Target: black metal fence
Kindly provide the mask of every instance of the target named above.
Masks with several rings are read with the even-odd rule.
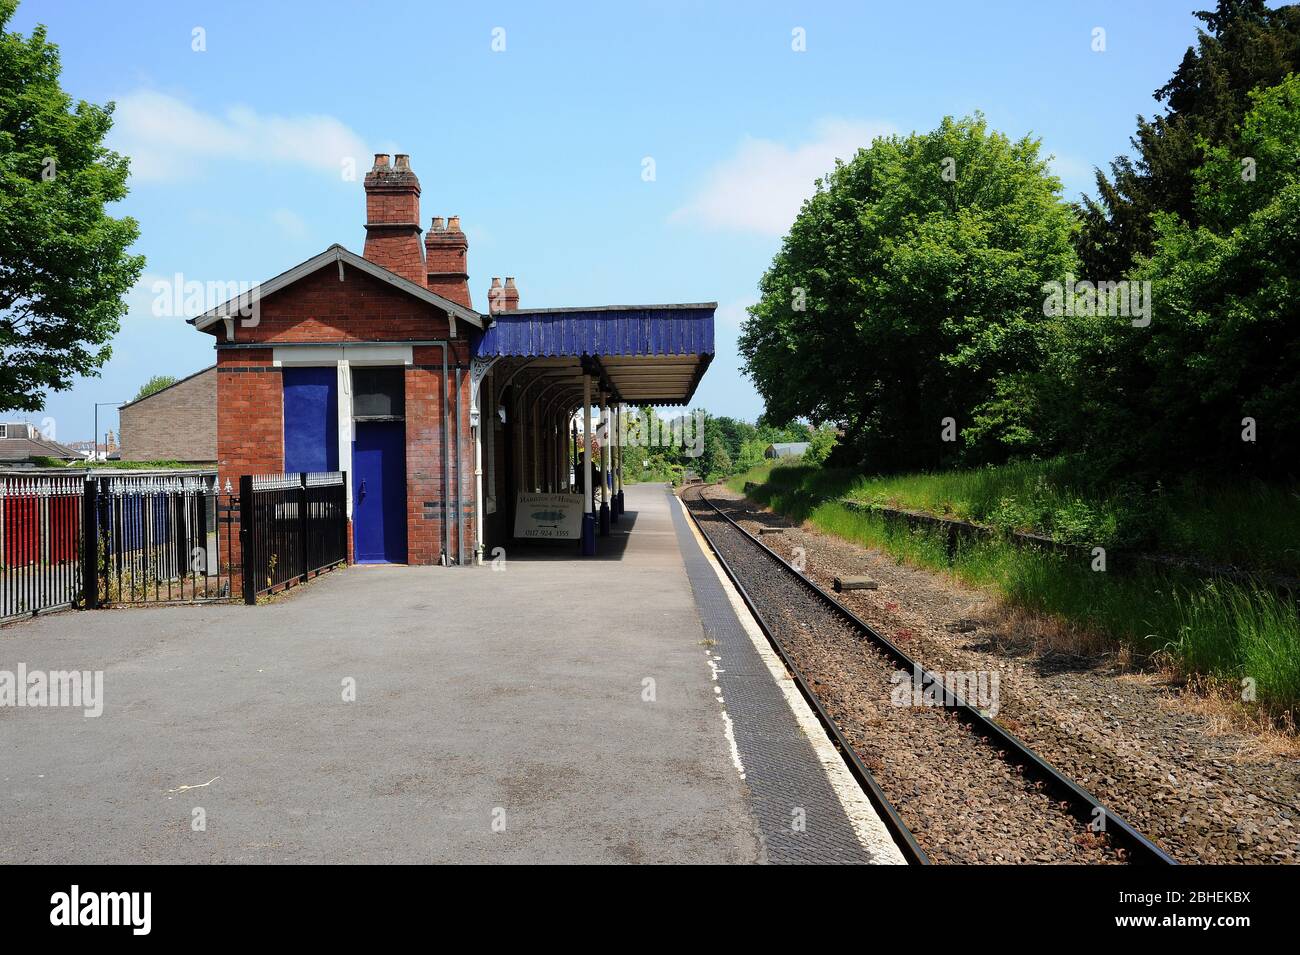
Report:
[[[300,473],[242,477],[240,483],[241,521],[240,538],[243,557],[242,589],[245,602],[254,604],[258,596],[301,582],[347,561],[346,472]]]
[[[93,515],[94,534],[87,542],[83,563],[89,571],[85,584],[90,606],[223,600],[232,597],[232,504],[230,492],[222,493],[215,473],[207,474],[89,477],[85,486],[85,515]]]
[[[341,472],[281,474],[240,478],[240,495],[233,494],[230,482],[220,488],[215,471],[170,475],[0,474],[0,621],[63,608],[243,599],[254,604],[258,595],[303,581],[347,561],[346,475]]]
[[[17,476],[0,474],[0,620],[79,604],[82,599],[83,577],[81,565],[82,537],[83,479],[79,476],[49,475]]]

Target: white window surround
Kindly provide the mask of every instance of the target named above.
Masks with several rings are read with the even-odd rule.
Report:
[[[352,464],[353,416],[351,366],[409,366],[413,364],[413,345],[364,343],[366,344],[329,344],[273,348],[273,367],[336,367],[338,376],[338,453],[339,469],[351,475]],[[350,477],[346,489],[348,519],[353,517],[353,494]]]
[[[352,395],[350,365],[349,360],[343,358],[337,362],[338,385],[337,389],[338,411],[338,450],[339,468],[350,476],[346,482],[346,512],[348,520],[352,519],[353,512],[352,467]]]
[[[401,344],[364,343],[360,344],[330,344],[284,347],[273,347],[273,366],[278,367],[327,366],[346,361],[351,365],[413,365],[413,346]]]

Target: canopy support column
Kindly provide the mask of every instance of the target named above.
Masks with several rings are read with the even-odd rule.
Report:
[[[592,442],[590,415],[591,395],[591,380],[589,375],[583,374],[583,443],[584,449],[582,466],[583,470],[584,505],[581,541],[581,555],[586,556],[594,556],[596,552],[593,490],[591,450]]]
[[[616,429],[618,435],[617,444],[616,492],[615,501],[617,514],[622,515],[625,510],[623,487],[623,466],[625,433],[624,406],[621,401],[616,407],[617,420]]]
[[[600,408],[600,472],[599,477],[601,492],[601,500],[599,512],[599,534],[603,537],[610,535],[610,515],[608,485],[609,434],[607,398],[603,391],[599,394]]]
[[[620,503],[618,487],[618,461],[620,453],[619,434],[619,411],[620,403],[616,401],[610,408],[610,459],[611,477],[610,481],[611,491],[611,523],[618,524],[620,511]]]

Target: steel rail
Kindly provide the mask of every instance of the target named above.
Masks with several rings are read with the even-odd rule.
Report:
[[[743,527],[705,495],[699,486],[698,498],[772,560],[802,583],[831,608],[895,661],[914,673],[920,673],[923,686],[936,686],[957,714],[977,732],[996,742],[1007,760],[1023,767],[1043,782],[1050,792],[1068,803],[1074,815],[1081,821],[1091,824],[1099,817],[1104,820],[1104,831],[1116,847],[1127,851],[1131,864],[1178,865],[1177,861],[1131,826],[1126,820],[1106,807],[1099,799],[1053,767],[1016,736],[988,718],[897,646],[805,574],[797,569]],[[771,641],[785,660],[786,656],[746,594],[745,599]],[[693,511],[693,517],[716,554],[717,550]],[[842,734],[836,730],[836,739],[844,746]],[[735,581],[735,574],[724,561],[724,566]],[[801,682],[800,687],[807,697],[810,691]]]
[[[930,865],[930,860],[883,791],[874,777],[809,686],[801,671],[773,633],[743,584],[698,517],[691,509],[686,508],[716,558],[734,585],[770,644],[777,653],[805,699],[832,740],[850,772],[857,780],[902,854],[910,864]],[[700,490],[699,498],[710,504]]]

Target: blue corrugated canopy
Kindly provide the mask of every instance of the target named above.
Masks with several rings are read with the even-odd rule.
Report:
[[[479,341],[477,351],[478,357],[499,356],[526,357],[583,356],[713,355],[714,351],[714,315],[716,303],[699,305],[620,307],[584,309],[554,309],[497,313]]]
[[[687,404],[714,354],[714,317],[716,303],[683,305],[627,306],[499,312],[492,316],[492,322],[476,343],[477,358],[570,358],[596,367],[621,401],[650,404]]]

